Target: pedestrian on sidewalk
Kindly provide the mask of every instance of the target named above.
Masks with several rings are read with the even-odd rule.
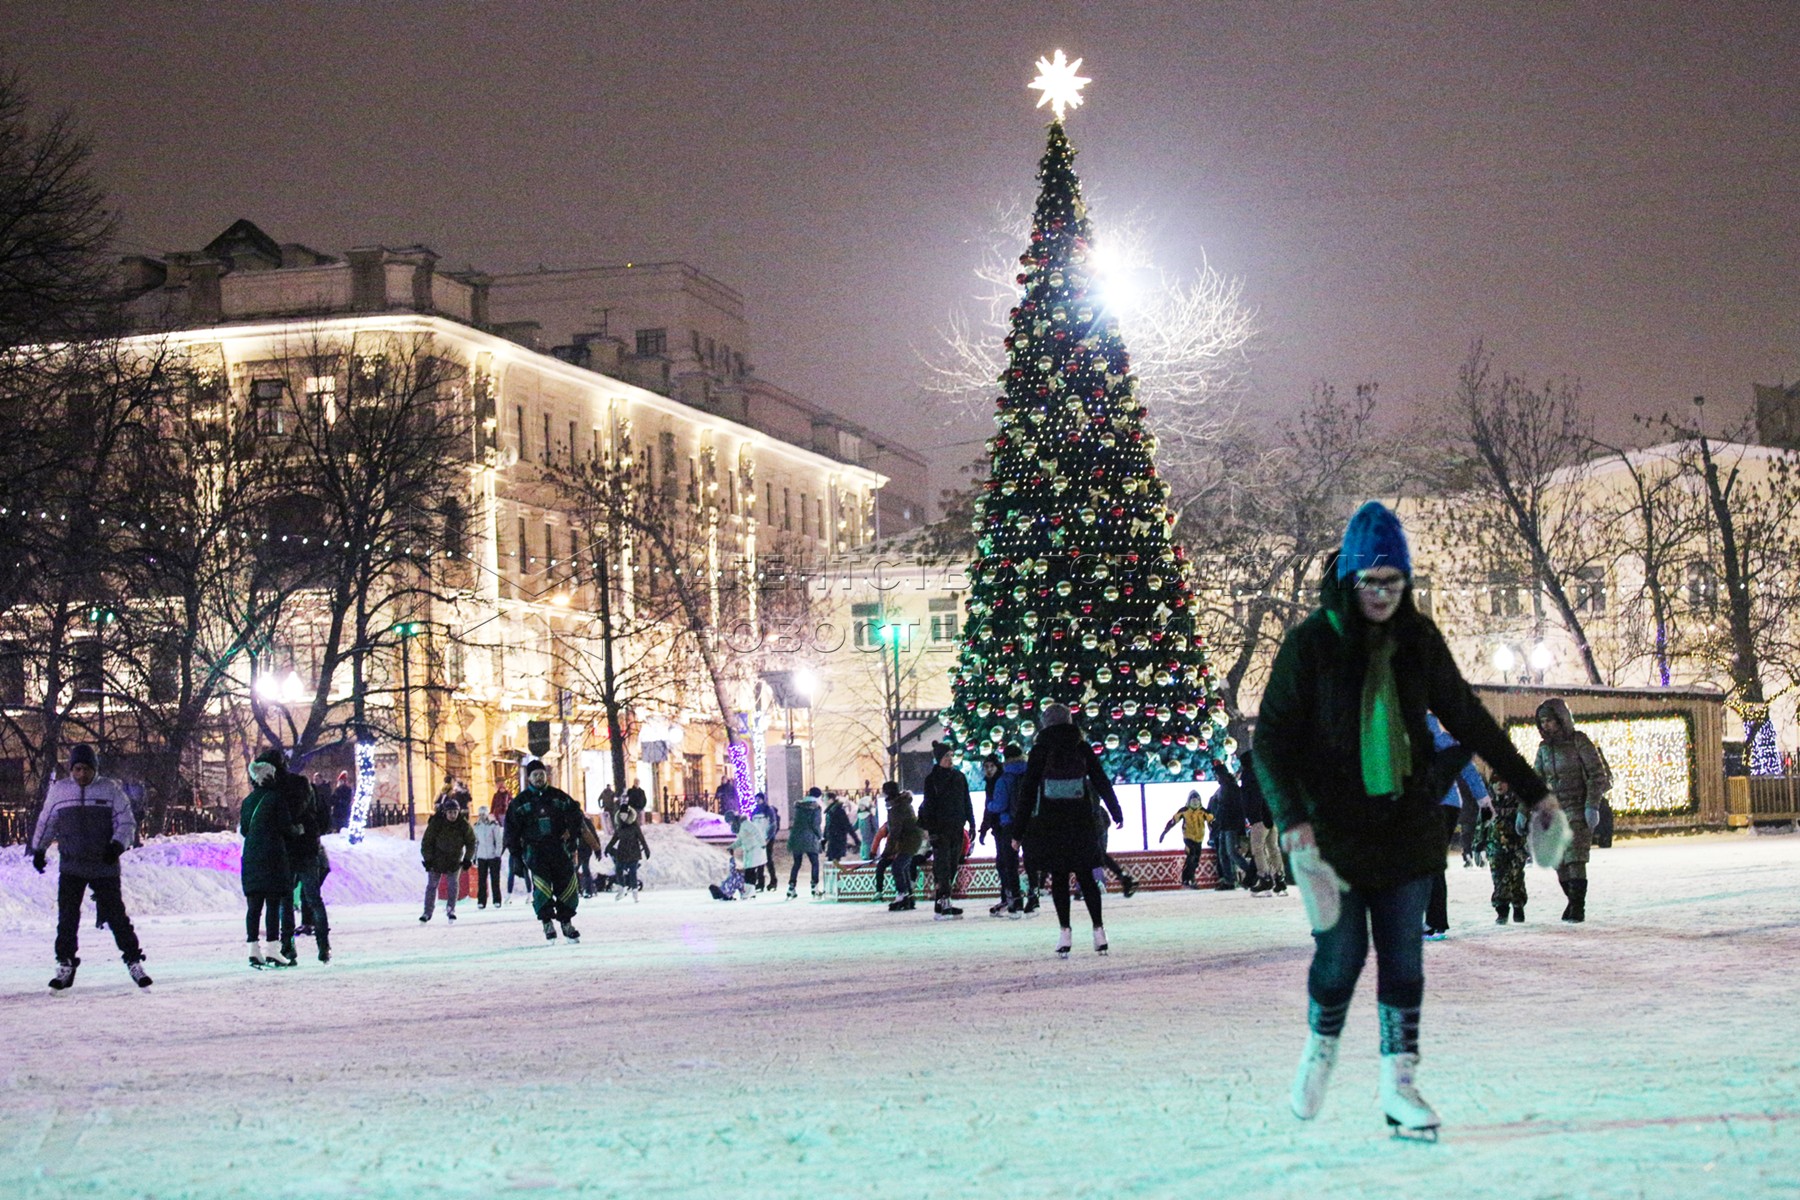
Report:
[[[298,965],[294,943],[292,898],[295,877],[289,854],[289,838],[302,832],[289,804],[292,791],[285,783],[285,755],[273,747],[259,753],[248,769],[254,788],[240,806],[239,832],[243,839],[240,878],[246,901],[246,940],[249,946],[249,965],[258,970]]]
[[[1042,711],[1042,728],[1030,753],[1021,787],[1025,796],[1032,798],[1033,807],[1025,825],[1030,836],[1036,839],[1050,877],[1053,902],[1060,927],[1057,954],[1066,959],[1072,946],[1070,875],[1074,875],[1091,920],[1095,952],[1105,954],[1109,948],[1103,923],[1101,892],[1093,872],[1100,864],[1094,827],[1096,801],[1102,803],[1116,828],[1123,825],[1123,814],[1112,785],[1102,769],[1098,757],[1073,723],[1069,708],[1060,704],[1049,704]]]
[[[936,764],[923,782],[924,799],[918,813],[919,824],[927,831],[931,841],[935,882],[934,916],[939,919],[958,919],[964,914],[954,904],[953,892],[967,844],[975,837],[977,828],[966,776],[954,766],[954,748],[950,743],[933,742],[932,749]]]
[[[514,861],[523,865],[530,882],[533,905],[547,941],[555,941],[559,927],[564,939],[579,940],[580,935],[571,922],[578,908],[579,890],[575,875],[575,844],[579,839],[596,846],[598,838],[577,804],[567,793],[549,785],[547,768],[539,759],[527,758],[523,765],[527,786],[510,802],[504,826],[506,846]]]
[[[428,876],[420,924],[429,922],[434,914],[436,896],[440,882],[447,884],[446,917],[453,923],[456,919],[455,910],[460,888],[460,873],[473,865],[477,847],[475,831],[466,819],[455,793],[447,793],[429,822],[420,842],[421,859]]]
[[[501,860],[504,849],[504,828],[486,805],[479,809],[474,827],[478,909],[484,909],[488,906],[490,883],[494,908],[501,907],[503,899],[501,885]]]
[[[1399,520],[1381,503],[1370,500],[1350,518],[1340,549],[1324,570],[1320,607],[1285,636],[1265,688],[1256,731],[1255,767],[1307,904],[1316,944],[1308,979],[1310,1033],[1289,1098],[1296,1117],[1310,1120],[1321,1108],[1348,1009],[1372,939],[1377,957],[1382,1110],[1395,1131],[1434,1139],[1440,1119],[1416,1088],[1423,989],[1423,917],[1432,875],[1443,866],[1448,851],[1440,801],[1449,776],[1436,774],[1426,711],[1435,712],[1455,740],[1479,754],[1531,804],[1544,798],[1545,787],[1475,696],[1435,624],[1413,605],[1410,550]]]
[[[1199,888],[1196,878],[1211,817],[1206,808],[1204,799],[1198,790],[1190,790],[1183,807],[1170,818],[1159,835],[1158,842],[1162,842],[1170,830],[1179,822],[1183,828],[1183,840],[1186,851],[1180,877],[1180,886],[1194,891]]]
[[[47,850],[54,843],[59,849],[58,916],[54,947],[58,967],[48,986],[59,992],[71,986],[80,961],[77,955],[79,926],[84,898],[91,890],[100,922],[110,929],[129,973],[141,989],[153,983],[143,965],[145,957],[122,899],[120,858],[136,839],[136,824],[128,797],[116,780],[97,774],[97,757],[92,747],[82,742],[70,750],[68,775],[51,783],[28,845],[34,868],[41,875],[47,870]]]
[[[797,898],[797,878],[803,857],[810,863],[811,895],[816,898],[820,895],[820,851],[823,840],[823,815],[820,803],[821,789],[815,786],[796,804],[788,839],[788,849],[792,860],[787,895],[789,899]]]
[[[631,804],[619,805],[615,815],[616,828],[604,851],[605,856],[610,856],[615,867],[616,890],[614,897],[615,903],[629,893],[634,903],[639,900],[642,886],[639,880],[639,864],[650,857],[650,849],[640,825],[638,812]]]

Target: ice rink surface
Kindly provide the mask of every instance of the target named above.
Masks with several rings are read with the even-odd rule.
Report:
[[[1446,1121],[1438,1146],[1390,1141],[1377,1108],[1373,964],[1354,1004],[1337,1077],[1320,1119],[1297,1123],[1284,1099],[1304,1033],[1304,972],[1310,947],[1297,900],[1212,892],[1108,896],[1109,957],[1096,957],[1079,915],[1072,961],[1054,959],[1055,919],[993,920],[973,901],[963,922],[801,900],[719,904],[694,891],[648,891],[642,903],[585,902],[580,945],[547,945],[523,904],[419,926],[412,903],[339,905],[333,961],[270,974],[247,968],[236,913],[162,915],[139,921],[156,986],[139,994],[89,916],[76,987],[51,994],[50,927],[0,932],[0,1197],[419,1197],[536,1194],[606,1197],[1156,1197],[1733,1198],[1800,1196],[1800,837],[1738,834],[1629,842],[1594,856],[1588,925],[1564,926],[1554,877],[1533,869],[1526,926],[1494,926],[1485,871],[1450,866],[1452,937],[1428,946],[1421,1088]]]

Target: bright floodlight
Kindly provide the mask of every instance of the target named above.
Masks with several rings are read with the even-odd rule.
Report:
[[[295,670],[290,669],[281,680],[279,695],[280,702],[287,705],[295,705],[307,700],[307,695],[305,686]]]
[[[1503,644],[1495,648],[1493,656],[1493,663],[1497,670],[1504,674],[1510,672],[1517,663],[1517,658],[1510,646]]]
[[[818,678],[815,672],[809,669],[803,668],[793,672],[792,683],[794,691],[801,696],[810,700],[816,694],[818,686]]]
[[[281,681],[276,675],[265,673],[257,676],[253,682],[253,691],[258,697],[267,702],[279,702],[281,691]]]
[[[1547,670],[1552,664],[1553,656],[1546,644],[1538,642],[1531,652],[1529,661],[1532,668],[1540,672]]]

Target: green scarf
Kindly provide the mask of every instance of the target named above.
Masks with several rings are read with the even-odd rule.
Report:
[[[1393,669],[1394,639],[1383,629],[1373,633],[1369,660],[1362,691],[1360,741],[1363,783],[1366,793],[1373,797],[1393,796],[1401,792],[1410,762],[1410,742],[1406,731]]]

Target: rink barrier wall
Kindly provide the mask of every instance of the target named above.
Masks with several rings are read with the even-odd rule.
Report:
[[[836,866],[826,863],[820,883],[827,899],[844,902],[864,902],[894,898],[891,870],[881,897],[874,890],[875,862],[845,862]],[[1142,891],[1178,891],[1185,851],[1118,851],[1112,856],[1135,877]],[[977,858],[963,862],[952,894],[955,899],[996,899],[1000,894],[998,872],[993,858]],[[1218,881],[1215,853],[1210,847],[1202,852],[1195,883],[1209,889]],[[932,885],[929,870],[922,871],[918,896],[929,901]],[[1118,891],[1119,883],[1107,872],[1107,891]]]

